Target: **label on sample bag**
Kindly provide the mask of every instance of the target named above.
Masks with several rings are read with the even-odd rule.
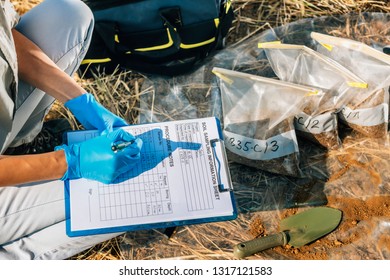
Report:
[[[265,140],[256,139],[233,133],[228,131],[224,131],[225,143],[225,147],[231,152],[246,158],[254,160],[268,160],[285,156],[294,153],[298,153],[298,147],[296,135],[294,130],[291,130],[284,133],[269,138]]]
[[[340,119],[344,122],[362,126],[373,126],[381,124],[388,122],[389,114],[389,107],[387,103],[383,103],[379,105],[371,108],[367,108],[357,109],[354,110],[346,106],[345,105],[339,113]]]
[[[337,129],[337,116],[333,112],[329,112],[315,116],[310,116],[302,112],[294,118],[294,125],[296,129],[305,132],[313,134],[320,134],[320,133],[333,131]]]

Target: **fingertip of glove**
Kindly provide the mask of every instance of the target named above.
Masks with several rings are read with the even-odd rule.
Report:
[[[67,146],[66,144],[61,144],[63,145],[56,146],[54,147],[54,151],[63,150],[64,150],[68,147]]]
[[[141,158],[141,154],[139,153],[135,154],[131,156],[134,160],[139,160]]]
[[[135,142],[139,150],[140,152],[143,146],[143,140],[141,138],[137,138],[136,137]]]
[[[136,139],[136,137],[134,135],[127,131],[121,128],[118,128],[118,129],[114,131],[117,133],[116,136],[121,138],[121,140],[126,141],[135,141]]]
[[[106,129],[101,131],[100,132],[101,137],[102,136],[107,135],[111,132],[113,132],[108,129]]]

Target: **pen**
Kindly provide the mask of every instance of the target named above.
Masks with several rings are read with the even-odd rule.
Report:
[[[117,152],[115,151],[121,150],[127,147],[128,146],[132,145],[135,141],[136,140],[130,140],[130,141],[117,144],[112,145],[111,149],[113,150],[111,151]]]

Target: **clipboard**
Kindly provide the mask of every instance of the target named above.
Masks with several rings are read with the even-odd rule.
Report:
[[[106,185],[96,181],[84,179],[65,181],[65,196],[66,234],[71,237],[108,233],[173,227],[196,224],[232,220],[237,218],[237,207],[234,197],[233,188],[226,156],[222,132],[219,120],[214,117],[205,118],[136,125],[122,128],[139,137],[143,140],[143,147],[141,151],[141,160],[138,165],[115,184]],[[68,144],[74,144],[98,136],[97,131],[83,131],[67,132],[66,139]]]

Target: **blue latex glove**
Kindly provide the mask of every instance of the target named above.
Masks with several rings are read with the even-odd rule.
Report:
[[[119,176],[129,171],[136,165],[140,158],[140,153],[142,146],[142,140],[121,129],[117,130],[77,144],[56,146],[55,150],[64,150],[68,167],[67,171],[61,179],[62,180],[84,178],[98,181],[107,184],[113,183]],[[130,141],[134,141],[134,143],[121,150],[114,152],[111,145]]]
[[[82,95],[72,99],[63,104],[64,106],[70,110],[77,119],[84,127],[86,129],[97,129],[102,134],[104,134],[113,131],[113,127],[119,127],[128,125],[123,119],[117,116],[108,110],[103,106],[97,102],[93,95],[89,93],[86,93]]]

